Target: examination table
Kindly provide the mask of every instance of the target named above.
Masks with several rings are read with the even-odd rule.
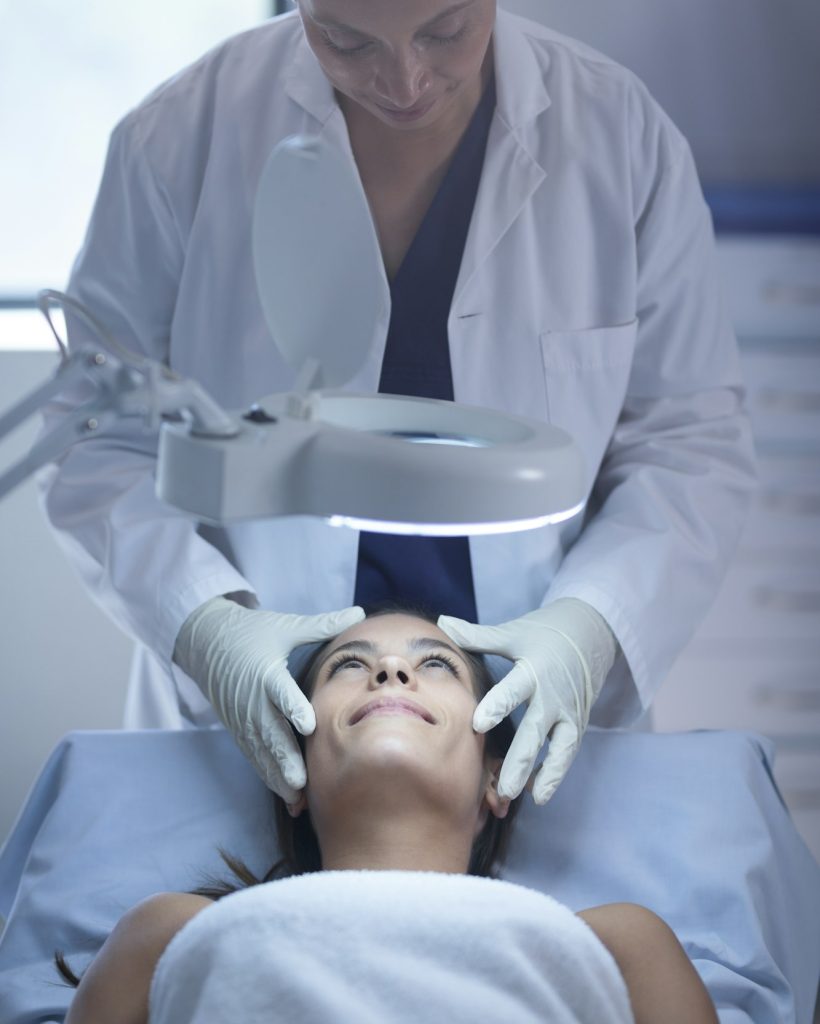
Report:
[[[720,731],[660,734],[596,730],[589,729],[577,759],[553,799],[541,809],[526,794],[502,877],[551,895],[574,910],[615,901],[640,902],[662,916],[675,931],[712,995],[722,1024],[810,1024],[820,972],[820,870],[796,830],[771,775],[773,744],[757,734]],[[52,964],[53,950],[62,948],[75,971],[82,971],[124,911],[151,892],[193,889],[207,873],[229,876],[216,851],[217,844],[244,858],[252,869],[262,874],[276,858],[272,798],[224,731],[74,732],[59,744],[44,767],[0,855],[0,913],[7,921],[0,940],[0,1024],[62,1022],[74,990],[63,985]]]

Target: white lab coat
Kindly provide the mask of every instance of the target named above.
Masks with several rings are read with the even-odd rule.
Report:
[[[480,622],[508,621],[559,597],[577,597],[595,607],[611,626],[622,650],[592,716],[598,724],[629,724],[644,710],[716,592],[734,547],[754,479],[749,423],[743,411],[737,346],[718,289],[711,224],[686,142],[632,74],[588,47],[500,10],[494,37],[498,97],[479,190],[448,323],[455,400],[548,421],[568,430],[584,450],[590,502],[584,522],[469,541]],[[124,344],[195,378],[226,408],[245,408],[265,394],[291,389],[294,375],[280,356],[264,322],[252,273],[250,227],[256,184],[272,146],[291,133],[321,133],[353,160],[343,114],[306,41],[297,14],[288,14],[229,40],[160,88],[116,126],[88,235],[74,267],[68,291],[90,306]],[[125,717],[129,726],[177,727],[216,720],[195,685],[170,661],[182,621],[200,604],[218,593],[249,591],[271,610],[313,614],[353,603],[358,535],[304,518],[241,524],[222,530],[200,530],[153,494],[157,436],[125,422],[114,431],[76,445],[44,480],[47,513],[98,602],[140,643]],[[382,277],[383,306],[366,360],[348,388],[376,391],[391,309],[388,280]],[[49,409],[46,425],[53,426],[80,391]],[[321,300],[321,281],[304,281],[306,303]],[[73,345],[89,339],[81,324],[69,321]]]

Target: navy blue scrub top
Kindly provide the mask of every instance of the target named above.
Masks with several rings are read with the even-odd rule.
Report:
[[[496,103],[495,83],[492,77],[453,157],[448,170],[391,285],[391,317],[378,390],[383,393],[454,400],[447,328],[447,322],[482,170],[488,134]],[[365,532],[360,533],[354,603],[368,609],[393,601],[422,607],[435,616],[448,613],[475,623],[477,614],[468,539],[388,535]],[[446,489],[449,481],[441,480],[434,485]]]

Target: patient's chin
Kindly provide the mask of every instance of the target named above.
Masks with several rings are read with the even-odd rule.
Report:
[[[331,816],[366,810],[381,814],[405,810],[462,814],[464,807],[473,808],[476,789],[483,776],[482,741],[465,728],[440,729],[415,716],[397,715],[373,715],[349,728],[324,732],[324,742],[319,742],[318,731],[306,750],[309,785],[309,807],[315,824],[322,819],[326,810]]]
[[[419,745],[399,729],[375,729],[332,764],[316,765],[309,771],[310,785],[309,804],[313,814],[322,805],[339,809],[343,804],[360,808],[364,806],[397,809],[402,805],[430,808],[441,801],[443,794],[451,792],[454,779],[453,765],[444,765],[433,751],[419,749]]]
[[[349,750],[347,760],[350,768],[358,774],[365,773],[369,775],[376,772],[379,777],[388,772],[393,779],[397,778],[428,775],[434,758],[432,751],[420,746],[418,739],[399,723],[395,724],[383,720],[378,726],[370,728],[359,737],[355,747]]]

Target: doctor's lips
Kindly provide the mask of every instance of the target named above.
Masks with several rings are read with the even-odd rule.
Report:
[[[414,702],[404,698],[388,697],[381,697],[370,701],[358,709],[351,718],[348,724],[352,726],[372,714],[403,714],[418,717],[431,724],[435,724],[435,719],[427,710]]]
[[[436,101],[434,99],[415,105],[414,107],[403,110],[399,110],[378,104],[379,108],[392,118],[397,120],[410,121],[417,119],[425,115],[432,107]]]

